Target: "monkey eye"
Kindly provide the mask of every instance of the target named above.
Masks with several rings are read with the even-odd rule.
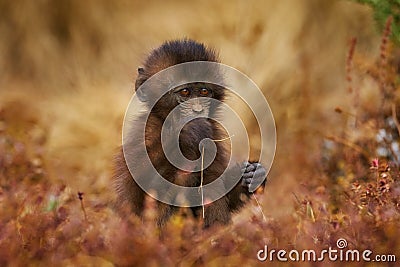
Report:
[[[200,91],[200,95],[205,96],[207,96],[209,94],[209,90],[206,88],[202,88]]]
[[[185,88],[181,90],[180,89],[179,93],[181,96],[186,97],[190,95],[190,90],[187,88]]]

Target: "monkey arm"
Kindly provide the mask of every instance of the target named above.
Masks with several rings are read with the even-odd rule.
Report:
[[[117,192],[117,198],[115,204],[116,208],[120,211],[123,211],[128,205],[135,214],[140,215],[143,209],[144,199],[144,194],[140,187],[136,184],[130,173],[126,164],[122,150],[122,148],[115,158],[114,181],[114,186]]]

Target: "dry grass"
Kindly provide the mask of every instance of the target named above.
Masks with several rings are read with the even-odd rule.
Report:
[[[179,263],[183,266],[259,265],[255,254],[266,244],[274,248],[321,249],[334,244],[339,237],[346,238],[352,248],[369,248],[378,253],[396,253],[400,250],[399,235],[400,211],[399,160],[392,145],[400,140],[394,119],[399,112],[399,74],[394,57],[399,54],[388,40],[380,48],[381,36],[375,32],[371,12],[367,7],[345,1],[291,0],[277,1],[171,1],[153,1],[149,3],[122,1],[115,3],[107,1],[0,1],[0,168],[0,265],[100,265],[171,266]],[[135,70],[147,52],[165,40],[187,36],[219,48],[222,61],[244,72],[258,84],[269,101],[276,120],[278,135],[277,155],[264,194],[258,197],[267,219],[263,220],[254,200],[234,218],[234,223],[227,227],[202,231],[196,221],[176,215],[161,238],[150,222],[154,212],[154,204],[150,199],[144,224],[132,215],[121,220],[111,208],[114,193],[111,187],[112,155],[119,144],[123,114],[132,93]],[[392,139],[377,141],[376,135],[384,129]],[[351,38],[356,38],[357,42],[349,56]],[[256,137],[252,143],[254,152],[259,148]],[[78,198],[77,192],[83,192],[83,203]],[[378,165],[371,165],[374,158],[379,158]]]

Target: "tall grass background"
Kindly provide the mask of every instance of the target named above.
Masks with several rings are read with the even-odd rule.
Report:
[[[0,1],[0,261],[1,265],[128,265],[162,266],[179,264],[183,266],[262,265],[256,258],[256,252],[266,244],[274,248],[319,249],[334,245],[338,238],[347,238],[350,247],[400,255],[399,230],[400,201],[397,116],[399,77],[399,49],[389,38],[392,25],[398,26],[394,19],[379,32],[372,7],[349,1],[290,0],[274,1],[156,1],[19,1]],[[165,41],[185,37],[195,39],[219,50],[222,62],[247,74],[261,89],[270,104],[277,126],[277,153],[263,194],[258,196],[266,221],[254,199],[239,213],[234,216],[233,225],[202,231],[197,221],[175,216],[161,236],[151,223],[155,205],[149,198],[144,223],[131,214],[122,219],[112,209],[114,194],[111,177],[113,155],[121,141],[121,130],[124,111],[132,95],[136,69],[149,51]],[[259,152],[260,145],[250,113],[243,112],[247,116],[253,154]]]

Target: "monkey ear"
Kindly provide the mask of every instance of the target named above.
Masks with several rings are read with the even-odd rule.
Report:
[[[145,72],[144,68],[140,67],[139,67],[137,71],[138,71],[138,76],[135,83],[135,90],[138,97],[140,101],[145,102],[147,101],[147,97],[146,93],[141,90],[138,91],[138,89],[147,79],[145,76]]]
[[[144,90],[137,90],[136,93],[137,96],[141,102],[147,102],[148,98],[146,93],[144,92],[142,91]]]

